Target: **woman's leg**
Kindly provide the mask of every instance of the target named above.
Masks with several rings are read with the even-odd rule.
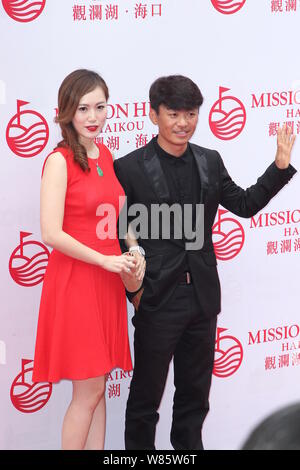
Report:
[[[88,435],[86,442],[85,449],[88,450],[103,450],[104,448],[105,435],[106,425],[106,410],[105,393],[102,398],[98,404],[94,412]]]
[[[105,392],[105,376],[104,376],[82,380],[73,380],[73,394],[72,399],[65,416],[63,424],[62,435],[62,449],[67,450],[77,450],[84,449],[91,425],[94,413],[104,396]],[[103,406],[99,408],[99,413]]]

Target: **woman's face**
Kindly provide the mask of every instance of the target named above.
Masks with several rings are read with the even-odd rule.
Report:
[[[105,123],[107,112],[107,106],[105,95],[101,87],[99,86],[92,91],[83,96],[80,100],[76,111],[72,121],[74,128],[78,134],[79,140],[81,143],[92,140],[100,133]]]

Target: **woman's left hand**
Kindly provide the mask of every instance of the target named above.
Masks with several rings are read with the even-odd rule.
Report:
[[[130,256],[132,256],[135,258],[136,262],[135,268],[133,270],[138,280],[143,280],[145,274],[146,264],[145,257],[138,252],[136,251],[134,251],[130,253]]]
[[[136,265],[127,272],[122,272],[120,275],[127,291],[131,292],[135,292],[141,287],[143,280],[145,272],[146,263],[144,257],[140,254],[136,252],[132,253],[125,253],[127,256],[134,257],[136,261]]]

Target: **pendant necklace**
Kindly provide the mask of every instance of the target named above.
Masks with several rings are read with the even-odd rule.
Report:
[[[98,164],[98,160],[97,158],[96,166],[97,172],[100,177],[104,176],[103,175],[103,171],[102,170]]]
[[[100,156],[100,152],[99,150],[99,155],[97,159],[93,159],[91,160],[96,160],[96,166],[97,172],[99,177],[102,177],[103,176],[103,172],[101,168],[98,164],[98,160]]]

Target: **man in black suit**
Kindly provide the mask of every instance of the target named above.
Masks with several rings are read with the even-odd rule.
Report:
[[[286,128],[279,129],[276,159],[254,185],[246,190],[241,189],[231,179],[219,154],[215,151],[189,143],[197,125],[199,109],[203,100],[200,90],[191,79],[181,76],[161,77],[153,83],[150,89],[150,120],[158,126],[158,136],[145,146],[114,162],[115,172],[126,193],[128,214],[133,204],[143,204],[149,214],[143,225],[148,225],[148,235],[138,236],[138,243],[130,239],[130,250],[137,260],[141,259],[145,251],[147,265],[142,289],[131,297],[136,310],[133,321],[135,327],[134,342],[135,364],[126,411],[125,440],[126,449],[154,449],[155,429],[159,416],[157,411],[163,394],[170,361],[174,359],[174,380],[175,388],[171,437],[171,442],[175,450],[203,449],[201,433],[203,423],[209,408],[208,399],[214,360],[214,352],[217,315],[220,311],[220,288],[212,239],[212,227],[219,204],[240,217],[251,217],[264,207],[277,192],[289,181],[296,171],[289,163],[294,139]],[[182,227],[184,218],[178,219],[178,213],[170,217],[170,235],[165,237],[166,220],[161,221],[157,237],[151,237],[151,230],[157,223],[150,212],[155,204],[170,208],[174,203],[184,211],[189,207],[194,239],[184,231],[180,239],[177,235]],[[204,207],[204,213],[197,219],[197,210]]]

